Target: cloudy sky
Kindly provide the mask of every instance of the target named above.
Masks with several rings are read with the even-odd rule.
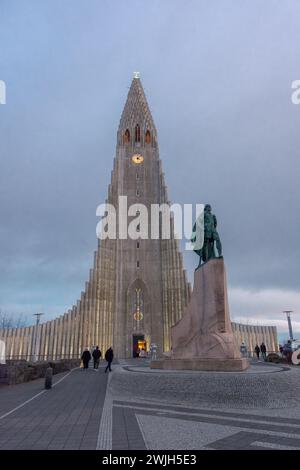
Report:
[[[6,312],[31,314],[42,310],[48,319],[62,313],[76,302],[87,278],[96,245],[96,206],[105,200],[115,151],[117,127],[134,70],[139,71],[158,131],[160,151],[171,201],[181,203],[210,202],[218,218],[228,275],[230,308],[233,319],[251,323],[276,324],[283,333],[287,328],[282,309],[294,310],[294,329],[300,331],[299,164],[300,107],[291,102],[292,81],[300,78],[299,52],[300,36],[300,4],[298,0],[205,0],[88,0],[0,0],[0,80],[6,81],[7,105],[0,105],[0,306]],[[185,264],[191,281],[196,260],[194,253],[184,253]]]

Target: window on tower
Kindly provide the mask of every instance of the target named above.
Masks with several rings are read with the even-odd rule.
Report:
[[[133,310],[134,326],[134,330],[138,330],[143,327],[143,323],[140,323],[143,321],[144,305],[144,299],[143,292],[141,288],[136,288],[133,297]]]
[[[127,129],[124,134],[124,144],[130,143],[130,133],[128,129]]]
[[[135,128],[135,142],[140,142],[140,126],[137,124]]]
[[[149,130],[147,130],[145,136],[145,140],[146,144],[150,144],[151,142],[151,135]]]

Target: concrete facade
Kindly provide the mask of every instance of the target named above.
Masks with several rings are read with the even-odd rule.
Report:
[[[244,342],[247,348],[249,355],[254,355],[254,349],[257,343],[260,346],[263,341],[266,344],[267,350],[269,352],[278,352],[279,350],[277,331],[277,329],[275,326],[265,325],[255,325],[243,324],[232,322],[231,324],[233,333],[239,346]]]
[[[78,331],[79,321],[71,315],[70,321],[74,321],[72,328],[70,337],[66,336],[69,340],[69,347],[65,348],[64,355],[59,347],[58,337],[62,337],[62,332],[60,328],[62,316],[39,326],[43,332],[40,341],[34,349],[34,340],[36,327],[16,328],[5,328],[0,329],[0,340],[4,340],[6,347],[6,359],[16,359],[20,358],[30,360],[36,355],[38,359],[56,359],[74,357],[79,357],[81,349],[78,346],[81,336]],[[263,325],[249,325],[231,322],[232,330],[238,346],[243,342],[246,344],[249,354],[254,356],[254,349],[256,344],[260,345],[262,341],[266,344],[267,352],[273,351],[278,352],[278,346],[277,329],[275,326]],[[48,343],[49,347],[45,348],[45,343]],[[35,354],[36,350],[38,354]]]

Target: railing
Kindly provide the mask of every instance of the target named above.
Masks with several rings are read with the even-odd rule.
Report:
[[[67,360],[80,359],[81,355],[80,354],[70,355],[55,354],[53,355],[11,355],[13,356],[8,355],[5,357],[6,361],[18,361],[37,362],[47,362],[52,361]]]

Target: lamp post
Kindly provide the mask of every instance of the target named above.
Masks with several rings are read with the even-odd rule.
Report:
[[[289,332],[290,339],[291,341],[295,338],[293,338],[293,333],[291,319],[291,313],[293,313],[293,311],[287,310],[283,311],[283,313],[285,313],[287,317]]]
[[[36,316],[36,322],[34,340],[34,353],[33,360],[35,363],[38,359],[39,353],[38,343],[39,337],[39,329],[40,317],[45,313],[35,313],[34,316]]]

